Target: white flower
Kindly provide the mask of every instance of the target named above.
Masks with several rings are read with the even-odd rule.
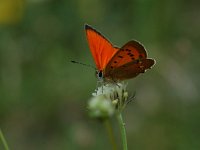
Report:
[[[92,97],[88,104],[88,107],[90,111],[90,115],[93,117],[98,118],[105,118],[113,115],[115,110],[115,109],[111,101],[105,97],[106,96],[102,94],[97,96]]]
[[[92,117],[101,118],[111,117],[114,114],[123,110],[127,103],[128,95],[128,91],[127,93],[126,88],[127,84],[123,83],[115,83],[111,84],[111,83],[106,84],[99,87],[95,90],[95,93],[92,93],[93,97],[90,100],[88,104],[88,107],[90,114]]]

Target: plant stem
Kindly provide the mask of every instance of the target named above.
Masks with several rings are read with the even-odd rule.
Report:
[[[104,120],[104,124],[108,133],[108,134],[112,147],[113,150],[117,150],[117,147],[115,138],[113,130],[111,123],[109,119],[105,119],[107,120]]]
[[[122,139],[123,149],[124,150],[128,150],[127,145],[127,140],[126,136],[125,123],[124,124],[123,119],[121,113],[119,113],[118,115],[117,113],[117,118],[119,125]]]
[[[0,128],[0,139],[2,142],[4,146],[5,150],[9,150],[9,148],[4,136]]]

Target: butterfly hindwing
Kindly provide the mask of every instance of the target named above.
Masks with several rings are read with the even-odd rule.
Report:
[[[93,28],[90,26],[86,24],[85,27],[87,39],[89,44],[89,49],[90,47],[91,52],[96,64],[97,69],[99,70],[103,70],[113,56],[117,51],[119,48],[114,47],[109,40],[106,39],[101,33],[97,31]]]
[[[144,60],[137,61],[133,61],[123,65],[114,69],[113,70],[109,75],[109,76],[113,78],[110,79],[119,80],[123,80],[132,78],[137,76],[138,74],[143,73],[147,70],[145,69],[150,69],[153,65],[156,62],[152,59],[142,59]]]
[[[121,48],[115,54],[109,62],[105,69],[105,73],[107,77],[108,74],[113,74],[113,71],[117,68],[124,65],[129,63],[132,62],[136,62],[140,60],[146,59],[147,58],[147,54],[145,49],[139,42],[132,40],[127,43]]]

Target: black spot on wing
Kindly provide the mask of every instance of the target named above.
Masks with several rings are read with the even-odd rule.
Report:
[[[126,51],[131,52],[131,50],[127,49],[126,50]]]
[[[139,55],[139,59],[142,59],[143,57],[140,53]]]

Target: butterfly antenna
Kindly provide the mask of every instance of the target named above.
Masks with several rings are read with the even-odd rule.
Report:
[[[79,64],[92,68],[96,70],[96,68],[94,66],[86,64],[80,62],[74,61],[70,61],[73,63]]]

